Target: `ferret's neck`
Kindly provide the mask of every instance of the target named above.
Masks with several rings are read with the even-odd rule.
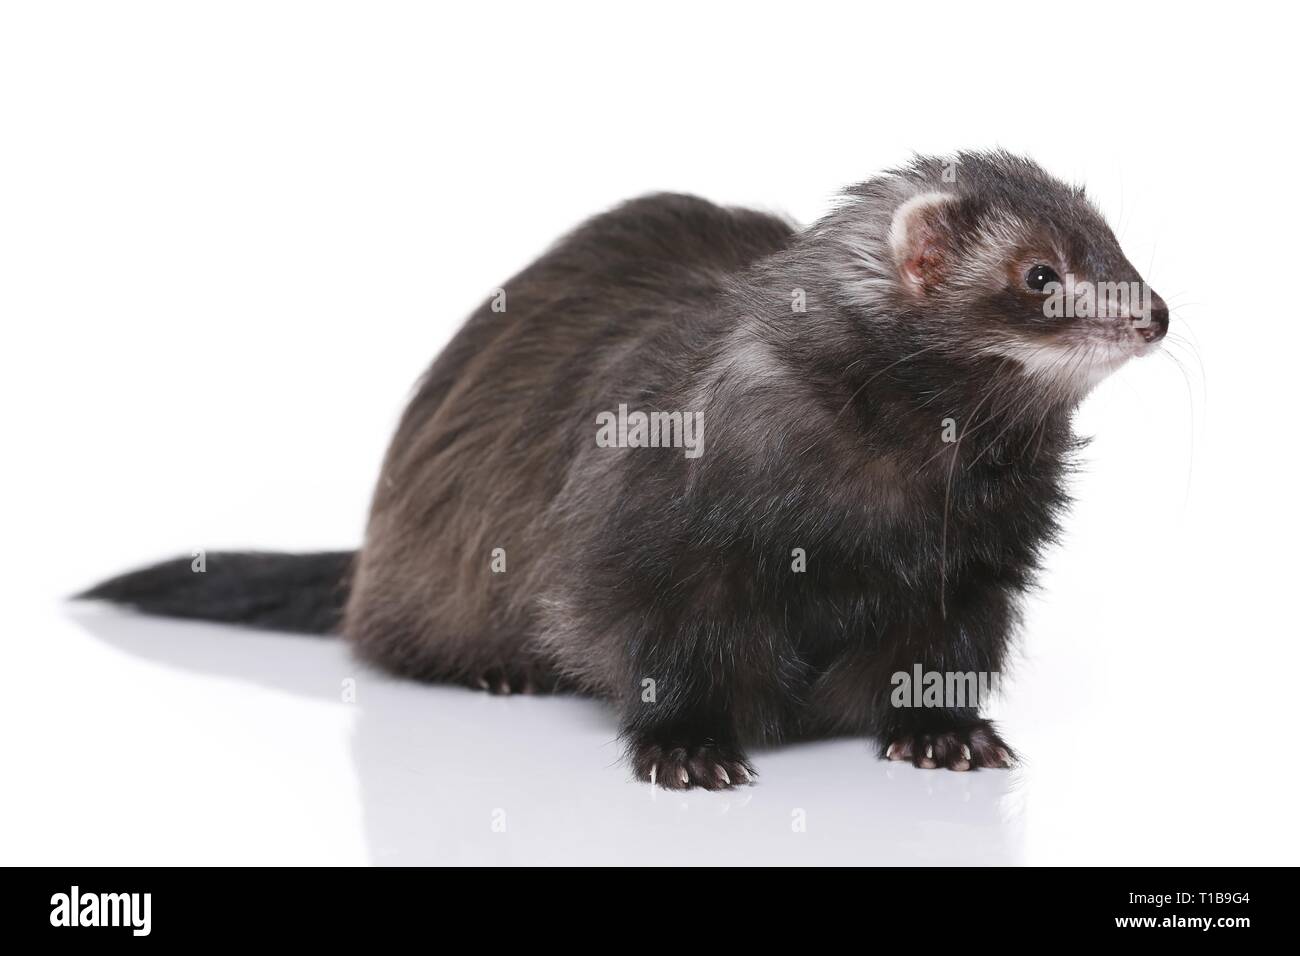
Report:
[[[950,462],[953,456],[967,461],[1054,460],[1069,451],[1073,441],[1070,423],[1074,406],[1060,403],[1006,362],[975,356],[953,356],[951,340],[900,335],[897,315],[873,323],[873,317],[832,304],[810,281],[803,312],[793,308],[785,269],[737,288],[724,304],[719,335],[708,358],[701,395],[777,388],[789,394],[789,414],[803,414],[815,406],[839,427],[851,431],[864,445],[921,462]]]

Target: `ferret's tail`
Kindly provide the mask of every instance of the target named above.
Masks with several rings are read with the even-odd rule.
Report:
[[[127,605],[149,614],[232,623],[299,633],[326,634],[339,631],[356,551],[295,554],[256,552],[213,552],[200,559],[178,558],[118,576],[77,595],[78,599],[101,600]]]

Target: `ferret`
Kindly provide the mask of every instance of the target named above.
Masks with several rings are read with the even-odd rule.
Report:
[[[875,738],[878,757],[956,771],[1009,767],[1019,758],[975,705],[945,698],[924,706],[898,706],[898,674],[1000,674],[1018,626],[1019,606],[1059,529],[1075,452],[1072,410],[1108,372],[1156,347],[1170,324],[1167,305],[1146,286],[1084,191],[1007,152],[920,158],[846,189],[830,213],[802,231],[778,216],[670,193],[639,197],[585,222],[503,286],[472,315],[423,376],[386,453],[360,551],[294,555],[250,552],[208,554],[203,574],[184,558],[123,575],[81,594],[161,614],[304,632],[341,633],[361,659],[400,675],[500,693],[571,692],[600,696],[615,709],[632,776],[671,789],[740,787],[756,776],[744,747],[836,735]],[[1141,288],[1145,295],[1116,305],[1114,288]]]

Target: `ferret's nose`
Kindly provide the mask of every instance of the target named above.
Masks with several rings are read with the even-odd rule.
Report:
[[[1147,344],[1153,344],[1163,338],[1168,331],[1169,323],[1169,311],[1167,306],[1161,298],[1153,293],[1149,314],[1146,321],[1139,320],[1135,322],[1135,329]]]

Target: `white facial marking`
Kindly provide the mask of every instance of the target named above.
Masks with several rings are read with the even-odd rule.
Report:
[[[989,354],[1014,360],[1028,376],[1062,389],[1078,400],[1086,395],[1101,381],[1131,357],[1131,352],[1121,351],[1105,343],[1081,343],[1072,345],[1053,343],[1038,345],[1022,342],[1010,341],[991,345],[986,349]]]

